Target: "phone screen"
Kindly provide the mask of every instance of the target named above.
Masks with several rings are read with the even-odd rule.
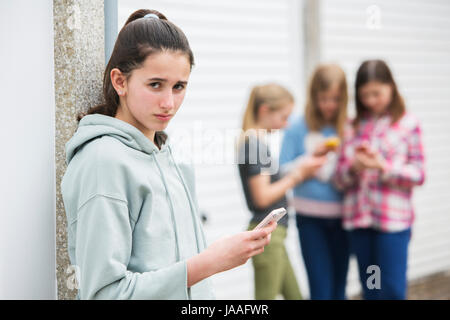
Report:
[[[285,208],[278,208],[269,213],[254,229],[254,230],[263,228],[268,225],[271,221],[279,221],[287,212]]]

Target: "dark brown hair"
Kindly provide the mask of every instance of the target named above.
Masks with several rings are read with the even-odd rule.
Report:
[[[382,60],[367,60],[362,63],[357,72],[355,83],[356,116],[353,122],[354,127],[357,128],[363,117],[367,114],[368,110],[362,103],[359,97],[359,88],[371,81],[377,81],[386,84],[390,84],[392,88],[392,95],[391,102],[387,110],[391,117],[391,123],[395,123],[402,117],[406,110],[404,101],[398,90],[397,86],[393,78],[391,71],[386,63]]]
[[[134,69],[141,67],[145,60],[149,55],[167,50],[167,51],[180,52],[187,55],[191,68],[194,64],[194,58],[188,41],[184,33],[175,25],[171,22],[162,14],[156,10],[140,9],[131,14],[119,33],[112,53],[104,72],[103,81],[103,102],[96,106],[89,108],[87,112],[78,114],[77,120],[80,121],[85,115],[92,114],[101,114],[113,117],[115,116],[119,105],[119,97],[112,84],[110,74],[112,69],[117,68],[128,78]],[[164,143],[167,137],[162,131],[155,134],[155,142],[158,146]],[[160,18],[143,18],[148,14],[154,14]]]

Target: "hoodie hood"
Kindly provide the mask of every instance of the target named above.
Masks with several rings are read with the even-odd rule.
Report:
[[[140,130],[128,123],[110,116],[98,114],[91,114],[83,117],[79,123],[78,129],[70,140],[66,144],[66,164],[68,165],[79,149],[84,145],[97,138],[107,135],[113,137],[129,147],[142,152],[149,154],[160,151],[157,146],[146,137]],[[161,150],[167,147],[165,143],[161,148]]]

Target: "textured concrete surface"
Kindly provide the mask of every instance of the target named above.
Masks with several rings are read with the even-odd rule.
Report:
[[[450,300],[450,270],[446,271],[440,272],[423,277],[413,280],[409,281],[408,286],[407,300]],[[359,300],[362,298],[361,294],[350,297],[351,300]]]
[[[446,271],[437,273],[410,282],[408,286],[408,300],[450,300],[450,270]]]
[[[56,129],[55,133],[56,173],[56,254],[58,299],[73,299],[76,295],[76,290],[70,280],[74,278],[74,271],[70,267],[70,261],[67,253],[66,224],[66,218],[60,188],[61,179],[66,169],[65,160],[65,143],[71,138],[77,127],[76,116],[80,111],[84,111],[91,106],[100,102],[102,81],[105,63],[104,58],[104,0],[53,0],[54,18],[54,48],[55,70],[55,123]]]

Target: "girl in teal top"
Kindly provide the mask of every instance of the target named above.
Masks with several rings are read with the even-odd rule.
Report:
[[[211,285],[207,278],[213,274],[233,268],[246,262],[249,258],[262,252],[270,240],[270,233],[276,228],[276,222],[261,230],[244,232],[217,241],[207,246],[200,221],[192,168],[186,165],[178,165],[174,160],[169,138],[163,131],[182,103],[193,62],[193,55],[183,32],[155,10],[139,10],[131,15],[119,34],[112,54],[105,71],[103,89],[104,103],[88,110],[87,115],[80,115],[78,130],[66,145],[66,161],[68,166],[61,185],[68,226],[68,249],[71,263],[77,271],[78,295],[79,299],[210,299],[214,297]]]

